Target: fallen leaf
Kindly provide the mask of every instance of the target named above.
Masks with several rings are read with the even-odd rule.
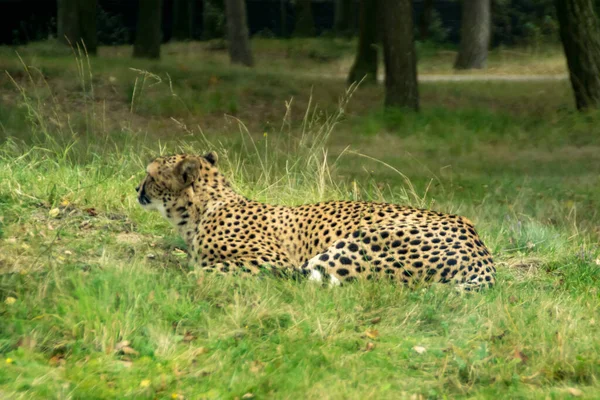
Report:
[[[149,379],[145,379],[140,382],[140,387],[142,388],[146,388],[150,386],[151,381]]]
[[[60,209],[56,208],[54,208],[49,211],[49,216],[53,218],[57,218],[60,213]]]
[[[378,330],[367,330],[365,333],[366,336],[371,339],[377,339],[379,335],[379,334]]]
[[[122,353],[128,355],[137,355],[140,353],[138,352],[132,348],[128,346],[124,346],[121,350]]]
[[[150,254],[147,254],[147,258],[150,259],[155,259],[156,257],[156,255],[152,253],[148,253]]]
[[[423,354],[427,351],[425,347],[421,346],[414,346],[413,349],[416,353],[421,354]]]
[[[10,244],[16,244],[17,242],[17,238],[13,237],[11,237],[6,239],[6,242]]]
[[[72,255],[72,252],[68,250],[66,250],[65,249],[64,254],[68,256]]]
[[[370,323],[374,325],[379,323],[381,321],[381,317],[377,317],[372,319],[371,318]]]
[[[570,386],[567,390],[567,392],[571,395],[575,397],[579,397],[583,395],[583,392],[579,389],[571,387]]]
[[[196,337],[189,332],[185,332],[187,333],[183,336],[183,342],[188,343],[194,340]]]
[[[95,208],[91,207],[93,208],[86,208],[84,211],[90,216],[97,216],[98,214],[98,213]]]
[[[254,394],[250,393],[247,393],[242,396],[242,399],[253,399],[255,397]]]
[[[523,353],[522,351],[517,348],[516,347],[513,354],[513,358],[516,359],[520,360],[522,363],[526,363],[528,360],[528,356]]]
[[[126,368],[131,368],[133,366],[133,362],[128,360],[120,360],[121,365]]]
[[[205,347],[200,347],[194,351],[194,355],[196,356],[208,353],[210,351]]]
[[[115,349],[116,351],[120,351],[123,347],[126,347],[130,345],[130,342],[127,340],[123,340],[115,345]]]
[[[187,257],[187,253],[184,251],[178,248],[175,248],[172,253],[174,256],[181,257]]]
[[[4,304],[10,305],[14,304],[16,302],[16,298],[12,297],[7,297],[4,302],[6,303]]]
[[[364,351],[368,352],[374,350],[375,348],[375,344],[371,342],[368,342],[365,347]]]
[[[65,362],[64,357],[65,356],[61,354],[57,354],[50,358],[49,363],[53,366],[63,365]]]
[[[261,372],[264,368],[264,364],[261,362],[257,360],[250,362],[250,372],[257,374]]]

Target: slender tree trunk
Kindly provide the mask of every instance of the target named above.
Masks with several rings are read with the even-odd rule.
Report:
[[[412,0],[380,0],[380,7],[383,24],[383,40],[385,71],[385,107],[403,107],[418,110],[419,106],[416,54],[414,42],[413,14],[412,9]]]
[[[193,34],[194,4],[194,0],[174,0],[173,7],[173,39],[180,41],[191,39]]]
[[[568,64],[571,84],[575,95],[576,105],[579,110],[591,108],[600,108],[600,25],[593,0],[555,0],[560,27],[560,34]]]
[[[461,40],[458,55],[455,64],[455,69],[480,69],[485,67],[487,59],[491,30],[491,0],[462,0]]]
[[[430,29],[432,20],[433,12],[433,8],[434,0],[423,0],[423,9],[419,19],[419,28],[420,40],[424,41],[430,39]]]
[[[312,0],[296,0],[296,21],[293,35],[297,37],[310,37],[315,35],[315,25],[313,16],[312,11]]]
[[[162,38],[161,20],[162,18],[162,0],[139,0],[138,19],[136,29],[136,36],[134,44],[133,56],[137,58],[143,58],[156,59],[160,58],[160,49]]]
[[[57,30],[58,38],[62,41],[75,47],[84,45],[88,54],[97,54],[97,0],[58,0],[57,20],[58,24]]]
[[[353,9],[353,0],[336,0],[335,5],[334,30],[337,35],[344,36],[350,36],[354,33],[353,30],[353,20],[354,16]]]
[[[356,58],[348,76],[348,83],[350,84],[362,80],[364,77],[364,82],[376,83],[377,79],[378,59],[377,41],[378,43],[378,8],[386,1],[380,0],[360,0],[360,31]]]
[[[253,58],[251,50],[247,20],[245,0],[226,0],[225,2],[228,38],[228,45],[231,63],[236,64],[240,64],[248,66],[253,66]]]

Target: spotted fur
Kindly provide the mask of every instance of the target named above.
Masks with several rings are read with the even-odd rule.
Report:
[[[175,227],[187,243],[191,258],[203,271],[227,274],[256,274],[265,268],[277,271],[299,271],[313,280],[328,281],[333,284],[352,281],[359,278],[372,279],[382,278],[396,280],[411,286],[419,282],[450,282],[467,287],[493,286],[495,279],[495,267],[490,253],[479,237],[471,221],[464,217],[392,204],[349,201],[334,201],[290,207],[265,204],[248,199],[235,192],[216,166],[218,158],[214,152],[204,156],[182,155],[156,158],[147,168],[147,175],[137,189],[139,202],[145,208],[159,210]]]

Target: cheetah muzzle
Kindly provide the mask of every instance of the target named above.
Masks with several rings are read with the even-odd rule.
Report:
[[[495,281],[495,267],[489,251],[482,242],[471,221],[464,217],[392,204],[350,201],[334,201],[291,207],[265,204],[248,199],[235,192],[216,166],[218,161],[217,153],[212,152],[202,156],[184,154],[158,158],[151,162],[146,169],[147,175],[136,189],[140,205],[146,209],[157,210],[170,221],[187,243],[191,259],[204,271],[221,274],[255,275],[266,269],[273,271],[301,272],[312,280],[337,284],[362,278],[369,279],[385,278],[399,281],[411,286],[421,282],[454,283],[466,288],[492,287]]]

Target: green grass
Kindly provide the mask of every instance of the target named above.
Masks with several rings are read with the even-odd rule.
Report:
[[[11,74],[0,79],[0,332],[0,398],[243,398],[421,398],[596,398],[600,388],[600,292],[600,214],[599,115],[575,113],[568,82],[429,83],[421,85],[423,112],[381,112],[382,87],[367,87],[347,92],[342,81],[304,76],[296,71],[334,69],[349,49],[347,42],[331,49],[331,58],[310,56],[337,43],[258,41],[254,49],[266,59],[272,54],[275,66],[250,70],[228,67],[221,52],[202,52],[205,62],[188,63],[197,44],[166,46],[173,58],[152,64],[128,59],[128,48],[102,49],[99,59],[75,60],[60,49],[37,44],[21,49],[28,71],[4,48],[0,62]],[[360,283],[333,289],[272,278],[241,280],[200,276],[186,263],[184,243],[158,214],[145,212],[137,204],[134,191],[146,164],[155,155],[177,151],[203,152],[217,149],[222,167],[240,193],[258,200],[290,205],[332,199],[358,199],[396,202],[462,214],[474,221],[498,263],[497,288],[477,294],[457,294],[448,286],[410,291],[388,283]],[[278,57],[285,50],[290,53],[289,69]]]

